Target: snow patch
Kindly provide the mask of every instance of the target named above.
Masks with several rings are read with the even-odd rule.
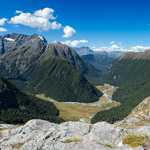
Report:
[[[37,36],[42,40],[43,40],[45,39],[41,36]]]
[[[14,39],[10,38],[5,38],[7,41],[14,42]]]

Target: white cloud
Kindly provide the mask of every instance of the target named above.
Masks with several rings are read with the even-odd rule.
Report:
[[[43,10],[39,9],[41,10],[35,11],[34,15],[38,17],[40,17],[49,19],[54,20],[57,18],[53,16],[54,10],[50,8],[44,8]]]
[[[71,41],[69,40],[65,41],[60,42],[63,44],[70,45],[71,45]]]
[[[131,47],[131,51],[140,52],[144,51],[148,49],[150,49],[150,47],[137,46],[133,47]]]
[[[6,32],[7,30],[8,29],[2,28],[0,26],[0,32]]]
[[[16,13],[22,13],[22,11],[16,10]]]
[[[1,26],[5,24],[5,22],[9,19],[3,18],[1,19],[0,20],[0,24]]]
[[[61,28],[62,25],[61,24],[56,22],[57,21],[51,22],[50,23],[50,19],[53,20],[57,18],[53,16],[54,10],[50,8],[44,8],[42,11],[41,9],[34,12],[33,14],[29,13],[23,13],[22,11],[18,11],[17,9],[16,13],[21,13],[17,16],[15,16],[11,18],[9,23],[14,24],[20,24],[34,28],[38,28],[40,32],[41,31],[46,31],[50,29],[54,29],[53,30],[57,29],[57,30]]]
[[[117,45],[112,45],[111,48],[114,49],[118,49],[121,48]]]
[[[92,45],[91,49],[95,49],[96,48],[95,44],[92,44]]]
[[[114,44],[116,42],[112,41],[111,40],[110,44]]]
[[[129,50],[125,49],[121,46],[115,45],[113,45],[109,47],[102,47],[94,48],[95,47],[91,48],[95,51],[127,51]]]
[[[74,47],[78,45],[80,43],[88,43],[88,41],[86,40],[75,40],[73,41],[72,41],[71,45]]]
[[[94,47],[91,47],[91,49],[96,49],[96,46],[92,46]]]
[[[148,49],[150,49],[150,47],[146,46],[148,47],[140,46],[136,46],[129,48],[131,49],[125,49],[122,45],[121,47],[122,42],[120,45],[113,45],[109,47],[99,47],[97,48],[93,46],[93,47],[90,48],[93,49],[95,51],[121,51],[125,52],[127,51],[130,52],[128,51],[137,52],[142,52]]]
[[[69,26],[65,26],[63,30],[65,34],[61,36],[64,38],[68,38],[73,36],[77,33],[76,32],[73,28]]]
[[[121,43],[123,42],[119,42],[119,45],[123,44]]]
[[[108,47],[92,47],[92,50],[97,51],[108,51]]]
[[[88,41],[86,40],[77,40],[71,41],[70,40],[61,42],[62,44],[71,45],[72,47],[76,47],[78,44],[83,43],[88,43]]]

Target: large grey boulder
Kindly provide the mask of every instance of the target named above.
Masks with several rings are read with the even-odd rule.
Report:
[[[127,145],[123,144],[123,137],[130,133],[134,132],[143,133],[145,134],[144,130],[148,132],[149,130],[149,126],[136,130],[135,129],[131,130],[124,129],[115,125],[110,124],[106,122],[100,122],[93,125],[92,124],[77,122],[65,122],[61,124],[50,123],[50,122],[38,119],[28,121],[25,125],[17,127],[16,126],[6,125],[11,128],[2,128],[5,130],[1,130],[0,142],[0,146],[1,150],[13,150],[17,149],[22,150],[109,150],[113,149],[120,150],[129,150],[131,149],[130,145]],[[139,147],[134,148],[134,150],[143,150],[143,147],[139,146]],[[5,127],[7,126],[5,125],[0,125],[0,127]]]

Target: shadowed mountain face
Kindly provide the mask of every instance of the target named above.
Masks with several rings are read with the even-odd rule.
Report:
[[[18,123],[24,123],[29,120],[33,118],[43,118],[43,119],[58,123],[63,122],[64,120],[60,118],[58,118],[59,112],[53,103],[42,100],[25,94],[18,89],[6,79],[0,75],[0,122],[11,123],[17,124]]]
[[[119,86],[119,89],[114,94],[112,98],[116,101],[118,101],[122,104],[120,106],[116,108],[112,108],[111,110],[103,111],[105,112],[100,112],[93,118],[93,122],[100,121],[99,119],[107,121],[113,123],[114,121],[121,120],[129,115],[129,114],[132,110],[134,108],[144,99],[150,96],[150,50],[146,50],[145,52],[140,52],[136,53],[130,52],[132,53],[126,53],[123,55],[119,57],[111,63],[109,70],[103,75],[101,82],[101,84],[106,83],[108,83],[114,85]]]
[[[43,93],[48,96],[60,101],[81,101],[90,102],[98,100],[98,96],[102,94],[97,91],[94,87],[89,84],[82,74],[89,77],[99,77],[101,73],[92,66],[92,65],[82,60],[75,51],[71,48],[65,45],[58,43],[52,43],[48,44],[44,37],[35,34],[30,36],[26,35],[16,34],[14,33],[9,35],[4,35],[0,40],[0,50],[1,54],[0,61],[0,73],[11,80],[17,87],[27,92],[31,93]]]
[[[0,110],[10,108],[18,108],[19,105],[17,100],[16,95],[18,92],[17,88],[11,84],[4,78],[1,76],[0,77]]]

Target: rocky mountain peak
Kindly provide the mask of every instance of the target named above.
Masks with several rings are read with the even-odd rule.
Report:
[[[79,60],[79,57],[77,53],[76,54],[75,50],[70,47],[67,46],[67,45],[59,43],[59,42],[55,43],[51,43],[52,46],[54,46],[54,48],[57,52],[58,57],[61,57],[67,59],[73,59],[74,56],[76,58],[77,56]]]
[[[9,54],[15,50],[18,49],[22,49],[22,47],[25,47],[27,49],[28,47],[32,47],[32,49],[36,49],[38,48],[36,47],[45,43],[46,44],[47,42],[43,36],[39,36],[36,34],[30,35],[32,36],[21,34],[11,33],[13,34],[7,34],[3,36],[0,40],[0,54],[5,56]],[[35,45],[35,48],[34,47]]]
[[[80,55],[94,54],[94,51],[92,50],[88,47],[87,47],[84,46],[79,48],[77,47],[72,48]]]

